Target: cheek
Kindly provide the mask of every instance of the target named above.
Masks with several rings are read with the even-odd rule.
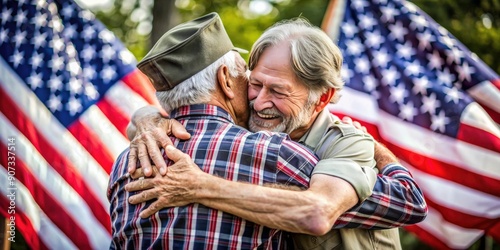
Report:
[[[296,115],[295,114],[291,108],[290,110],[290,106],[291,104],[285,101],[281,100],[277,99],[279,100],[274,100],[273,105],[274,103],[274,108],[284,116],[287,117],[292,116]]]
[[[248,99],[251,100],[255,99],[258,96],[259,92],[255,89],[251,87],[248,87]]]
[[[291,100],[283,100],[277,103],[276,102],[276,107],[286,116],[297,116],[300,112],[300,111],[304,106],[299,102]]]

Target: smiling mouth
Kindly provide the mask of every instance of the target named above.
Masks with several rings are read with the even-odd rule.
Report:
[[[257,112],[255,112],[258,117],[264,119],[275,119],[279,117],[279,116],[271,114],[264,114]]]

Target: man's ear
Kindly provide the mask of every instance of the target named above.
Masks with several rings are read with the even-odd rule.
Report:
[[[315,110],[318,112],[322,111],[330,102],[334,95],[336,90],[333,87],[326,92],[322,94],[318,103],[316,106]]]
[[[225,65],[221,65],[217,71],[217,78],[219,86],[228,99],[233,99],[235,95],[234,94],[233,89],[235,85],[232,78],[230,76],[228,67]]]

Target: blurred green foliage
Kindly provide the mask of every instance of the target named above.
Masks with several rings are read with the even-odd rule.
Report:
[[[480,58],[496,72],[500,73],[500,35],[500,0],[480,0],[476,1],[468,0],[414,0],[413,2],[456,37],[460,41]]]
[[[177,21],[183,22],[213,11],[219,12],[227,30],[235,45],[249,50],[254,42],[264,30],[279,20],[301,16],[306,18],[319,27],[330,0],[242,0],[236,1],[232,0],[158,0],[154,3],[166,4],[170,1],[174,1],[180,17]],[[482,0],[478,1],[466,0],[413,0],[413,2],[440,24],[447,29],[496,72],[500,72],[500,42],[500,0]],[[147,52],[151,43],[149,42],[150,34],[139,31],[141,22],[150,22],[154,18],[167,18],[163,16],[152,17],[153,0],[113,0],[113,7],[106,10],[92,10],[102,22],[120,38],[138,59],[142,58]],[[265,2],[264,6],[271,6],[271,10],[264,14],[251,13],[250,5],[261,5]],[[147,14],[141,18],[132,18],[139,8]],[[168,24],[169,28],[176,24]]]
[[[127,47],[137,58],[142,58],[149,50],[149,38],[150,34],[140,34],[138,29],[140,22],[132,18],[134,12],[141,8],[139,1],[133,0],[134,1],[118,0],[113,1],[112,7],[105,10],[97,9],[89,9],[94,12],[99,20],[106,25],[108,29],[112,31]],[[147,7],[152,8],[152,5]]]

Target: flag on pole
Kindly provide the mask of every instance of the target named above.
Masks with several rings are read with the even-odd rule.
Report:
[[[344,65],[342,72],[346,85],[339,103],[330,106],[332,112],[341,116],[346,114],[363,123],[376,138],[386,144],[410,170],[423,191],[429,208],[429,215],[423,222],[406,228],[428,244],[440,249],[465,249],[485,233],[500,241],[500,112],[500,77],[447,31],[413,4],[403,0],[337,0],[331,2],[324,19],[323,28],[341,48],[344,56]]]
[[[1,215],[11,221],[7,229],[12,237],[12,228],[19,231],[32,249],[107,249],[110,242],[110,222],[106,192],[110,169],[117,155],[129,145],[124,131],[133,112],[139,107],[155,102],[154,92],[146,77],[135,68],[135,58],[120,42],[117,38],[98,21],[91,12],[80,9],[73,1],[57,0],[38,1],[20,0],[1,0],[0,5],[0,151]]]

